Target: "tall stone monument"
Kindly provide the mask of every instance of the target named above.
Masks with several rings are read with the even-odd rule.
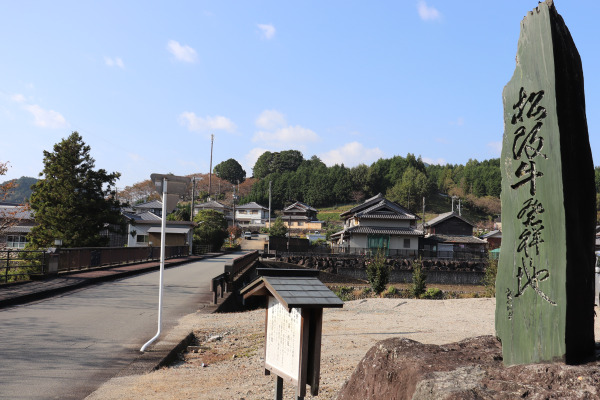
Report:
[[[545,0],[522,20],[514,75],[503,91],[505,129],[501,159],[502,177],[502,209],[503,237],[496,286],[496,333],[501,340],[504,363],[509,365],[547,361],[582,362],[594,356],[594,263],[595,199],[594,173],[586,120],[583,75],[580,57],[568,29],[551,0]]]

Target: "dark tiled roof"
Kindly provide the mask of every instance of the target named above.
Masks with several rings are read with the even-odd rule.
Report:
[[[231,207],[217,201],[211,200],[211,201],[194,205],[194,208],[207,209],[221,210],[225,210],[230,211]]]
[[[135,209],[158,209],[162,208],[162,202],[158,200],[154,200],[146,203],[138,204],[131,206]]]
[[[454,243],[477,244],[482,244],[487,243],[483,240],[472,236],[462,236],[440,235],[428,235],[426,239],[435,241],[441,243]]]
[[[474,226],[474,225],[462,217],[452,211],[450,212],[438,215],[438,217],[434,218],[431,220],[425,223],[425,227],[429,227],[434,226],[450,218],[454,217],[459,219],[472,226]]]
[[[149,212],[144,212],[139,214],[124,212],[121,213],[127,218],[134,221],[139,222],[145,221],[156,222],[160,222],[161,221],[161,217],[157,216],[156,214]]]
[[[396,203],[386,199],[380,194],[377,195],[367,200],[362,204],[351,209],[341,214],[340,217],[346,218],[354,216],[359,218],[397,219],[416,220],[420,218],[405,208]]]
[[[343,302],[315,276],[262,276],[245,287],[240,291],[244,296],[269,294],[274,296],[282,305],[288,308],[322,308],[343,307]]]
[[[498,230],[493,230],[479,237],[483,239],[491,237],[498,238],[502,238],[502,232]]]
[[[317,210],[310,206],[306,204],[299,201],[298,201],[293,204],[285,208],[284,211],[288,211],[293,209],[294,208],[299,208],[303,210],[307,210],[317,212]]]
[[[255,202],[251,202],[249,203],[235,207],[238,209],[260,209],[268,211],[268,208],[265,207]]]
[[[401,228],[383,227],[361,226],[357,226],[346,229],[346,233],[359,234],[374,234],[391,235],[414,236],[422,236],[424,232],[411,228]]]
[[[24,206],[6,205],[2,205],[0,208],[0,218],[7,218],[21,220],[34,220],[33,211],[30,209],[24,209]]]
[[[8,233],[29,233],[33,227],[34,226],[30,226],[18,225],[16,226],[12,226],[7,228],[5,232]]]

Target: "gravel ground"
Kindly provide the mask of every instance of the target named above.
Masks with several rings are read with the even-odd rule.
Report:
[[[219,314],[191,314],[181,319],[173,334],[194,331],[198,340],[194,349],[199,352],[188,352],[174,366],[143,375],[113,378],[86,399],[92,400],[107,399],[255,399],[274,398],[274,376],[264,376],[264,334],[265,310],[257,310],[243,313]],[[306,399],[335,399],[338,392],[370,347],[380,340],[392,337],[404,337],[428,344],[442,344],[458,341],[469,337],[494,334],[495,299],[481,298],[477,299],[431,300],[397,299],[371,299],[346,302],[343,309],[324,309],[320,390],[318,398],[307,394]],[[294,398],[294,387],[284,384],[284,398]],[[596,338],[599,331],[596,320]]]
[[[257,310],[243,313],[219,314],[192,314],[182,318],[173,334],[194,331],[199,339],[199,353],[185,353],[185,359],[174,366],[143,375],[113,378],[87,398],[91,400],[108,399],[257,399],[273,398],[275,377],[264,375],[264,334],[265,310]],[[495,299],[482,299],[430,300],[396,299],[371,299],[346,302],[343,309],[324,309],[321,368],[320,394],[316,399],[334,399],[343,384],[370,347],[380,340],[391,337],[407,337],[424,343],[441,344],[460,340],[472,336],[494,334]],[[284,384],[284,398],[293,398],[293,386]],[[212,336],[221,336],[221,340],[205,341]]]

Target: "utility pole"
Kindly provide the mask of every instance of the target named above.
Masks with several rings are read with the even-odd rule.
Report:
[[[271,185],[272,181],[269,181],[269,231],[271,228]],[[270,251],[270,239],[267,243],[268,244],[267,248],[269,254]]]
[[[458,209],[459,213],[458,211],[459,216],[461,216],[461,200],[459,197]]]
[[[423,197],[423,233],[425,230],[425,197]]]
[[[214,134],[211,134],[211,149],[210,156],[209,175],[209,186],[208,195],[210,201],[211,192],[212,180],[212,162],[213,150]]]
[[[192,177],[192,195],[191,200],[190,217],[190,221],[193,221],[194,213],[194,202],[195,192],[195,188],[196,176]]]

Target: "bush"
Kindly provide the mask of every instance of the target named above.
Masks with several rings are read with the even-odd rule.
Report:
[[[411,292],[412,296],[416,298],[420,298],[424,294],[426,290],[426,275],[422,268],[422,263],[421,259],[413,261],[413,266],[412,283]]]
[[[371,287],[375,294],[379,295],[380,293],[384,291],[386,286],[389,281],[389,275],[390,269],[386,262],[386,258],[384,252],[380,249],[371,259],[367,261],[366,274]]]
[[[364,287],[362,291],[362,295],[365,296],[369,297],[370,296],[372,291],[371,287]]]
[[[443,291],[437,288],[429,288],[431,289],[427,289],[425,293],[421,295],[422,300],[423,299],[439,299],[443,298]]]
[[[333,292],[343,301],[348,301],[353,300],[352,291],[353,293],[353,288],[344,286]]]
[[[487,297],[495,297],[495,288],[496,278],[498,266],[498,260],[490,259],[486,268],[484,277],[485,295]]]

